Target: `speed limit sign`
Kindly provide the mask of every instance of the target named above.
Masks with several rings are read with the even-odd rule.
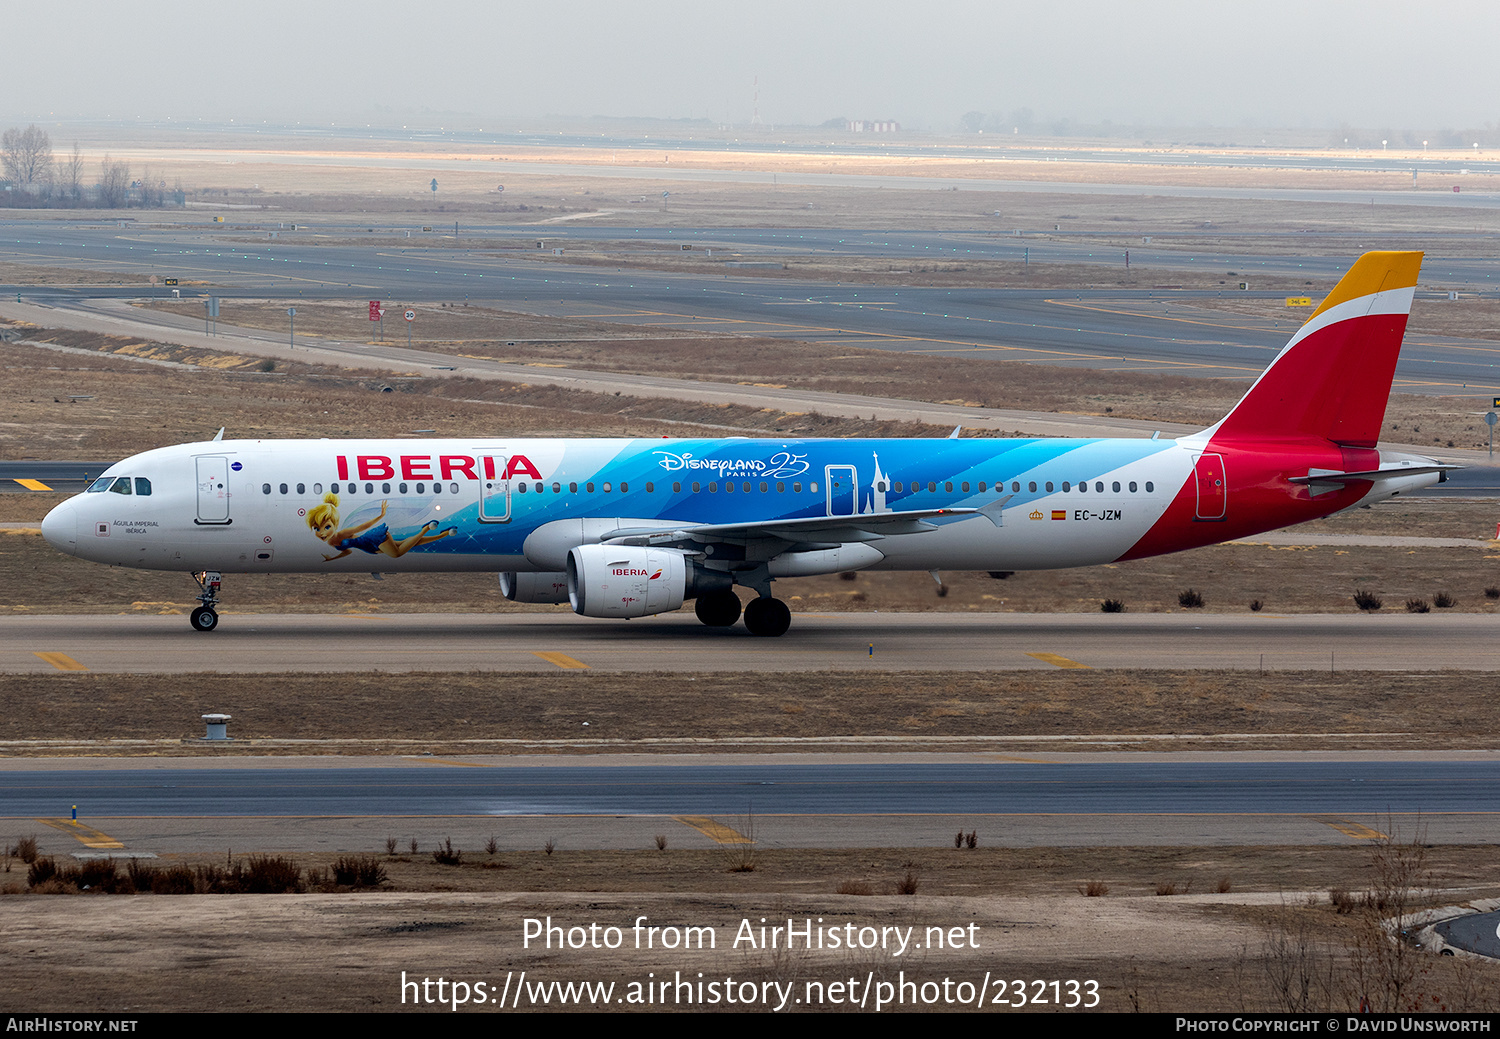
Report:
[[[416,314],[414,310],[409,309],[404,312],[404,319],[409,322],[414,321]]]

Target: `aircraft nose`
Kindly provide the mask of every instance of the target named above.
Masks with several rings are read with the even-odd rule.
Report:
[[[75,506],[70,500],[60,504],[53,508],[42,521],[41,529],[44,539],[56,549],[68,554],[77,555],[77,514]]]

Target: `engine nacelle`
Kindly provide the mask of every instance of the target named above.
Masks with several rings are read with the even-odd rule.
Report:
[[[686,599],[710,590],[732,587],[732,580],[727,574],[697,568],[681,551],[630,546],[585,545],[572,548],[568,554],[568,597],[574,611],[581,615],[593,617],[640,617],[677,610]]]
[[[559,604],[569,602],[568,575],[563,572],[517,573],[499,573],[499,581],[503,595],[510,601],[537,604]]]

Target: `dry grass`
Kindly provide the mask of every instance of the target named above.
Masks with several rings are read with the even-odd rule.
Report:
[[[497,700],[491,673],[341,674],[336,684],[317,674],[216,675],[213,707],[234,717],[235,745],[216,747],[178,741],[202,735],[202,685],[193,675],[90,674],[0,675],[0,701],[11,705],[0,719],[7,754],[63,752],[28,740],[68,740],[76,752],[230,755],[310,752],[311,743],[283,744],[256,741],[324,741],[318,753],[381,754],[419,749],[441,754],[520,753],[544,746],[559,749],[619,746],[668,751],[707,747],[729,752],[764,749],[754,741],[810,741],[838,737],[898,737],[907,748],[939,747],[946,738],[1005,738],[1009,749],[1049,746],[1056,736],[1107,737],[1112,747],[1160,749],[1161,741],[1131,737],[1172,736],[1173,748],[1285,749],[1288,733],[1298,733],[1297,748],[1489,747],[1500,735],[1487,680],[1462,673],[1069,671],[925,673],[918,684],[904,674],[767,672],[748,683],[738,676],[592,672],[534,673]],[[149,741],[145,746],[109,745],[111,739]],[[579,719],[589,720],[588,738],[580,739]],[[966,852],[986,846],[965,836]]]

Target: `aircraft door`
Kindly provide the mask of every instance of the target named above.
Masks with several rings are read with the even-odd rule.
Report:
[[[857,472],[854,466],[842,465],[830,465],[825,467],[826,489],[826,514],[832,516],[853,515],[857,512],[858,494]]]
[[[1199,454],[1194,459],[1195,476],[1197,487],[1197,506],[1196,519],[1204,521],[1218,521],[1226,518],[1227,506],[1227,484],[1222,456],[1217,454]]]
[[[497,455],[481,455],[479,462],[481,467],[479,485],[479,518],[481,522],[507,522],[510,517],[510,483],[508,470],[509,456]]]
[[[229,459],[224,456],[199,456],[195,458],[197,490],[197,514],[195,522],[200,525],[229,525],[232,521],[229,513],[230,493],[228,487]]]

